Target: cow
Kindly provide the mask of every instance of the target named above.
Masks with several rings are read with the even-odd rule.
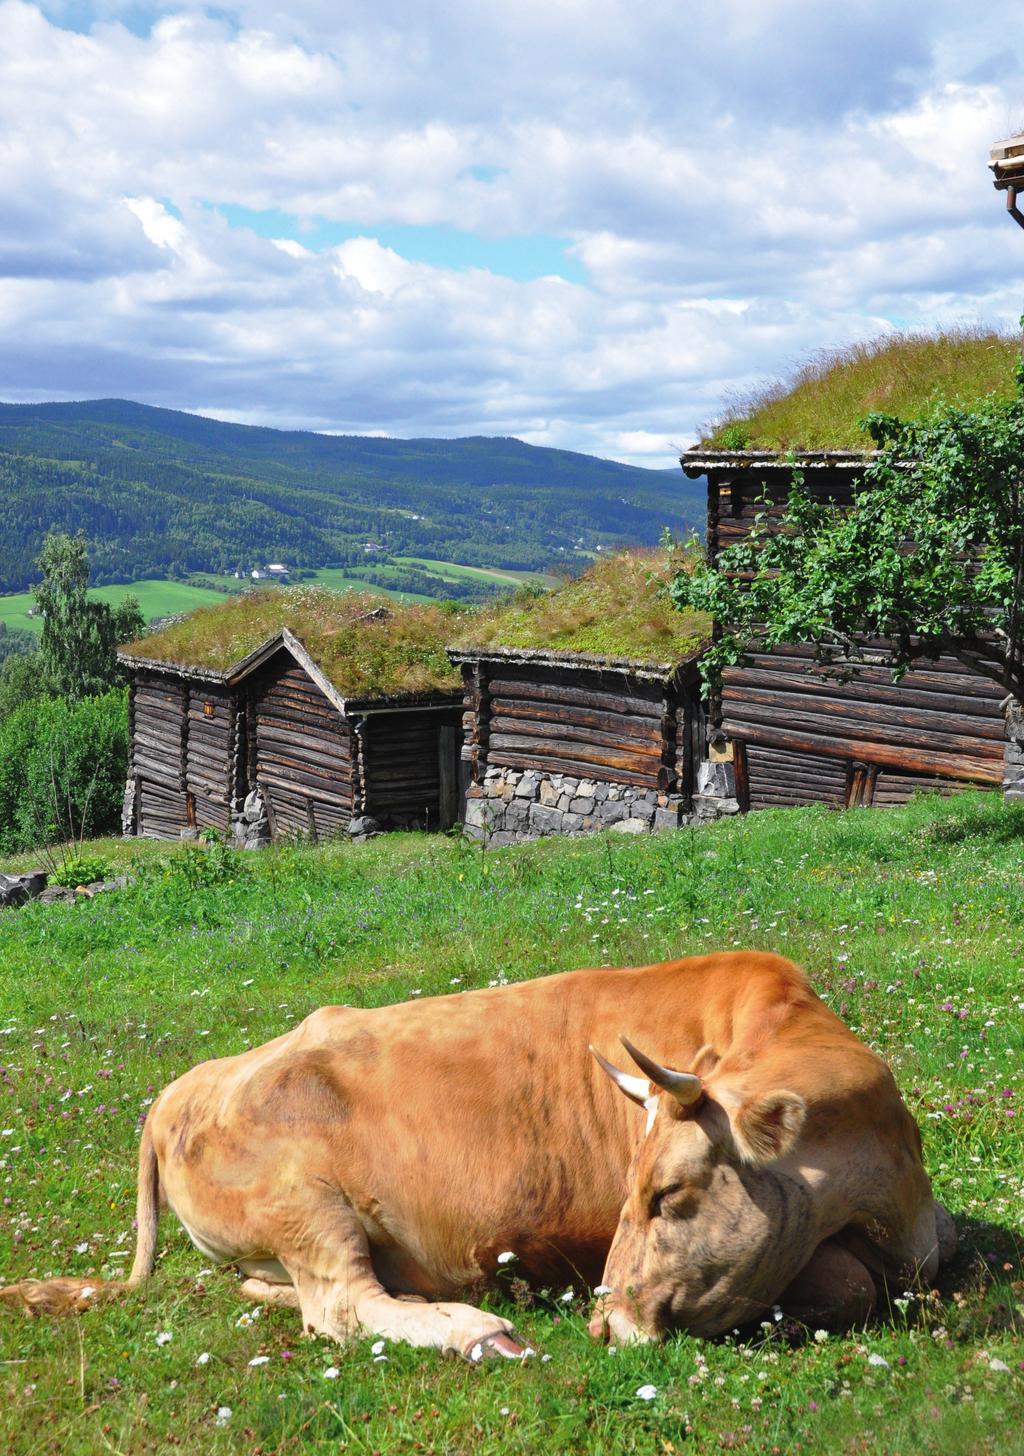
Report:
[[[840,1329],[867,1319],[875,1305],[875,1277],[929,1281],[956,1247],[952,1219],[932,1198],[918,1131],[886,1066],[816,997],[800,968],[776,955],[740,951],[624,969],[588,969],[487,989],[370,1009],[329,1006],[260,1048],[197,1065],[162,1091],[148,1113],[139,1148],[136,1260],[127,1281],[23,1281],[0,1294],[36,1313],[79,1308],[137,1286],[154,1269],[158,1212],[169,1205],[205,1259],[238,1269],[246,1298],[298,1308],[305,1331],[344,1340],[362,1332],[477,1359],[522,1356],[525,1348],[509,1321],[468,1301],[495,1280],[502,1252],[513,1252],[519,1275],[542,1286],[569,1276],[602,1283],[590,1331],[620,1341],[658,1338],[675,1329],[709,1337],[750,1322],[778,1303],[799,1319]]]

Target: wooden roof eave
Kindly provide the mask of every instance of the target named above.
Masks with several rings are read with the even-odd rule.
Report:
[[[793,469],[820,469],[861,470],[880,453],[876,450],[855,451],[839,450],[796,451],[744,450],[718,450],[696,447],[683,453],[680,458],[680,465],[688,478],[695,479],[706,474],[760,468]]]
[[[547,649],[509,648],[489,646],[450,647],[446,649],[450,659],[457,664],[474,664],[480,662],[503,663],[520,663],[538,666],[597,671],[616,671],[644,680],[668,683],[682,674],[686,667],[696,662],[703,650],[703,644],[671,662],[654,662],[650,660],[566,651],[560,652]]]

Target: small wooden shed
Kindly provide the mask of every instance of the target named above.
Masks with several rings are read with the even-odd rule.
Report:
[[[391,627],[388,612],[348,598],[300,591],[208,609],[118,654],[130,674],[130,765],[125,807],[125,833],[173,839],[209,826],[242,840],[265,827],[270,836],[331,836],[367,816],[383,827],[445,828],[458,820],[462,698],[458,676],[444,656],[442,638],[451,618],[436,609],[407,609],[398,632]],[[281,627],[234,661],[212,666],[264,628],[273,613],[305,621],[319,653],[288,627]]]
[[[734,767],[737,798],[742,809],[821,802],[836,806],[899,804],[921,789],[950,792],[959,786],[992,786],[1002,784],[1005,735],[1001,688],[990,679],[970,672],[951,656],[925,662],[896,684],[885,667],[854,667],[849,680],[841,683],[814,664],[812,647],[795,645],[752,655],[749,664],[725,670],[720,696],[709,705],[710,725],[725,736]],[[801,470],[806,485],[819,499],[833,501],[840,507],[851,500],[865,463],[865,454],[840,451],[807,451],[791,459],[775,452],[697,449],[683,455],[682,468],[691,479],[705,474],[708,481],[707,549],[711,558],[749,533],[756,513],[778,514],[788,495],[794,465]]]
[[[704,715],[700,702],[697,658],[707,630],[705,621],[676,611],[658,593],[671,566],[664,553],[634,552],[611,558],[553,593],[512,603],[469,624],[466,640],[448,651],[462,671],[465,691],[464,758],[472,775],[466,803],[466,828],[499,844],[542,834],[572,833],[628,823],[630,831],[677,826],[690,811],[696,765],[703,753]]]

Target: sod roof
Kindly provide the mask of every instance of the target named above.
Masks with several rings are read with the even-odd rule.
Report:
[[[513,649],[669,668],[695,656],[710,637],[710,621],[699,614],[676,611],[661,589],[686,559],[679,552],[631,550],[601,559],[580,576],[544,594],[525,592],[465,619],[461,634],[452,637],[453,645],[466,655]]]
[[[244,594],[202,609],[121,649],[126,660],[154,662],[185,671],[195,669],[231,676],[231,670],[284,628],[288,628],[342,697],[355,700],[459,691],[462,677],[447,657],[444,646],[462,627],[463,614],[438,605],[412,605],[381,609],[381,596],[356,593],[337,594],[321,588],[300,586]]]
[[[747,398],[735,401],[700,443],[700,449],[734,451],[840,450],[867,451],[874,447],[861,421],[869,412],[882,412],[908,419],[919,418],[939,402],[968,405],[989,394],[1008,396],[1014,389],[1013,365],[1021,344],[1021,335],[966,328],[931,335],[910,333],[884,336],[871,342],[819,353],[789,380],[768,385]]]

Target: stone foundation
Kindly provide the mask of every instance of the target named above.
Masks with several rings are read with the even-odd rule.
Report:
[[[472,784],[467,791],[464,829],[467,836],[497,846],[554,834],[578,834],[607,829],[629,834],[645,834],[655,830],[674,829],[695,820],[689,801],[677,795],[560,774],[545,774],[537,771],[487,768],[482,784]]]

